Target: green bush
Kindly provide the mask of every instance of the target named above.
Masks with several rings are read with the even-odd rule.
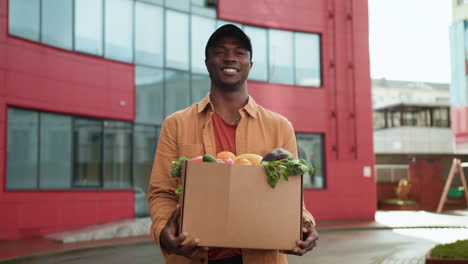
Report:
[[[446,258],[467,258],[468,260],[468,240],[459,240],[453,243],[437,245],[438,246],[434,247],[431,253],[431,257]]]

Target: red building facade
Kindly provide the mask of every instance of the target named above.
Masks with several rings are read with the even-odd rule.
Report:
[[[257,81],[248,81],[249,92],[258,103],[287,117],[293,124],[297,133],[320,135],[322,139],[323,179],[322,188],[304,189],[304,198],[306,205],[319,222],[323,220],[373,220],[376,207],[376,194],[372,140],[372,119],[368,45],[368,31],[367,0],[341,1],[336,0],[294,1],[287,3],[281,0],[255,1],[242,0],[236,1],[218,0],[217,18],[258,27],[318,34],[320,38],[320,86],[313,87]],[[7,163],[10,150],[8,146],[8,112],[10,107],[102,119],[133,122],[137,119],[136,106],[135,64],[122,62],[54,47],[15,36],[9,33],[9,0],[0,0],[0,210],[3,216],[0,220],[0,239],[14,239],[36,236],[135,216],[135,197],[133,188],[105,189],[8,189]],[[254,45],[254,66],[256,50]]]

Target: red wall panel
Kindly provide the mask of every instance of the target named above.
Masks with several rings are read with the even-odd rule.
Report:
[[[9,217],[4,217],[0,218],[0,239],[17,239],[23,237],[31,237],[39,235],[44,235],[50,232],[57,232],[89,225],[94,224],[107,222],[125,218],[130,218],[134,216],[133,207],[134,199],[132,190],[127,190],[123,191],[16,191],[4,192],[1,197],[0,204],[0,209]]]
[[[126,120],[134,120],[134,65],[127,64],[50,47],[8,35],[7,14],[7,0],[0,0],[0,210],[2,214],[0,221],[0,239],[16,239],[48,234],[91,224],[101,223],[134,216],[134,190],[107,191],[5,191],[6,166],[6,116],[7,106],[16,106],[68,114],[73,114],[104,118]]]
[[[318,32],[323,30],[324,24],[323,18],[326,14],[325,4],[326,0],[316,0],[312,1],[306,0],[298,0],[294,1],[278,0],[248,1],[249,0],[234,1],[218,1],[218,17],[222,19],[260,26],[281,29],[311,32]]]

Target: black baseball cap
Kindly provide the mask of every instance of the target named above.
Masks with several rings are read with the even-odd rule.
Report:
[[[213,46],[218,40],[224,37],[229,36],[237,37],[242,43],[246,49],[250,52],[250,60],[252,60],[252,47],[250,39],[240,28],[233,24],[225,24],[217,29],[209,38],[205,48],[205,58],[209,57],[208,56],[208,48]]]

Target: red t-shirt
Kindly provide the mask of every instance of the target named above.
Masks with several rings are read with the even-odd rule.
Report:
[[[222,117],[215,112],[212,117],[213,124],[216,148],[216,153],[223,151],[229,151],[236,154],[236,150],[235,139],[237,125],[232,125],[223,120]],[[239,254],[241,254],[241,250],[232,248],[209,248],[208,255],[208,259],[213,260],[218,259],[229,258]]]

